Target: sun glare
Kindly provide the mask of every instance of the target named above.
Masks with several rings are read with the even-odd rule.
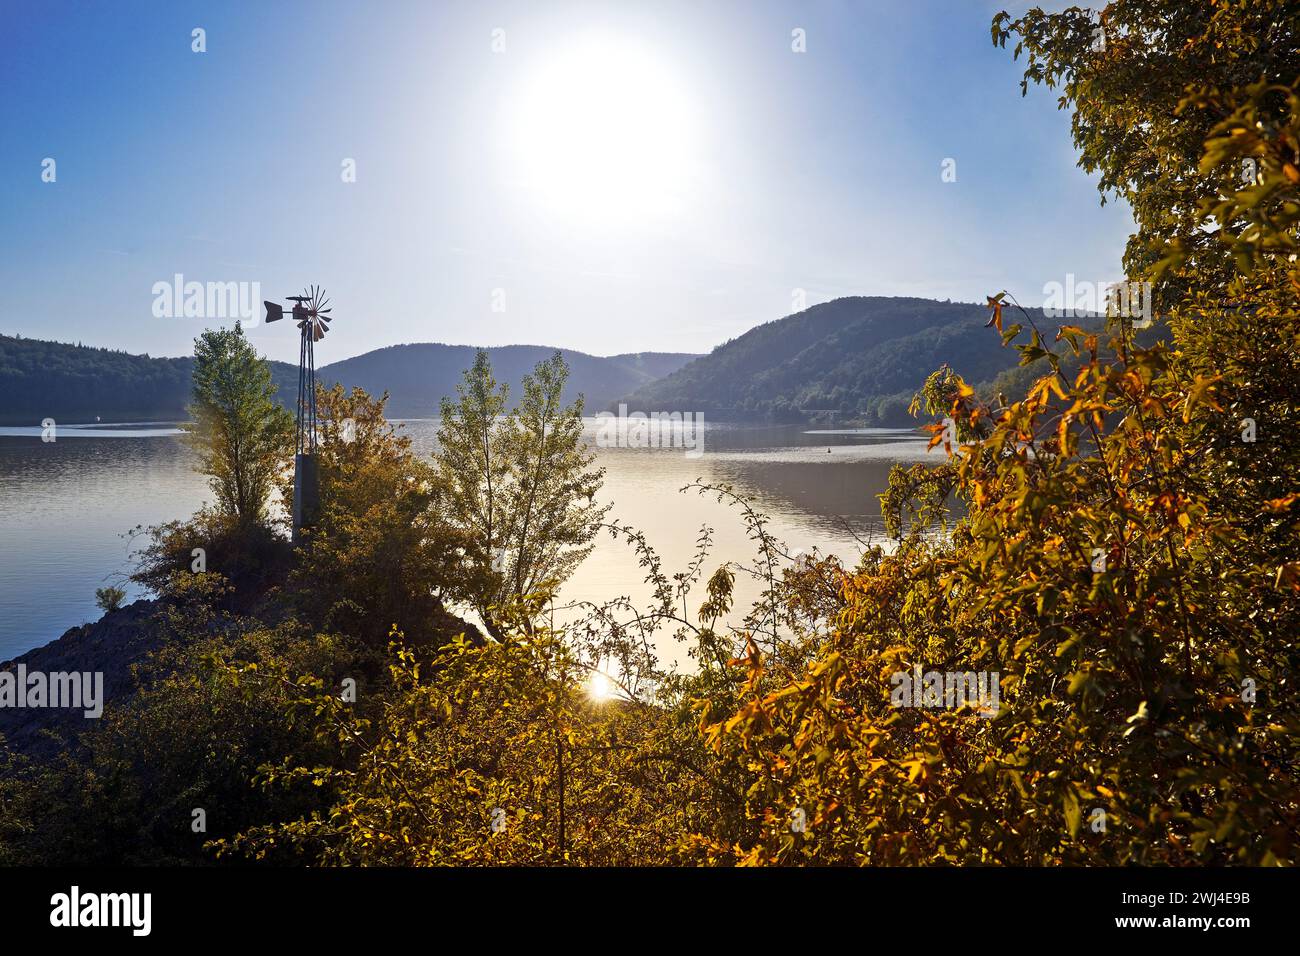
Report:
[[[689,161],[695,136],[690,95],[673,72],[639,45],[613,38],[592,36],[557,51],[538,68],[523,76],[508,121],[513,141],[509,156],[513,178],[540,202],[547,213],[582,225],[672,215],[684,205],[689,181]]]
[[[614,696],[614,684],[607,675],[599,671],[593,671],[588,682],[588,695],[593,701],[602,702],[609,700]]]

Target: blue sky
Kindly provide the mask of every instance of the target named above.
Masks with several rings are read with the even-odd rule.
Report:
[[[990,43],[989,22],[1002,4],[965,0],[899,3],[609,2],[34,3],[10,0],[0,22],[0,331],[164,355],[184,355],[209,319],[154,316],[154,286],[159,281],[258,282],[265,298],[282,298],[315,281],[328,287],[339,319],[317,353],[320,364],[401,341],[555,345],[601,354],[646,350],[701,351],[790,312],[799,288],[809,304],[848,294],[913,295],[972,301],[1007,287],[1025,304],[1041,302],[1047,281],[1116,279],[1132,218],[1121,203],[1100,204],[1094,181],[1076,168],[1067,119],[1050,90],[1019,94],[1020,65]],[[296,360],[295,337],[284,324],[250,329],[257,346],[273,357]],[[192,52],[192,29],[205,30],[207,52]],[[57,180],[42,182],[44,159],[55,159]],[[956,162],[956,182],[941,181],[942,162]],[[794,29],[804,30],[806,53],[791,50]],[[355,161],[355,182],[344,182],[344,161]]]

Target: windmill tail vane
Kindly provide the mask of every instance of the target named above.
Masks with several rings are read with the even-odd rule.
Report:
[[[332,308],[327,308],[329,301],[322,287],[312,285],[301,295],[288,297],[287,301],[294,302],[289,314],[300,330],[300,349],[296,424],[293,526],[296,540],[298,530],[312,521],[318,503],[316,450],[317,434],[317,413],[314,344],[321,340],[329,329]],[[285,317],[285,308],[276,302],[264,301],[267,324]]]

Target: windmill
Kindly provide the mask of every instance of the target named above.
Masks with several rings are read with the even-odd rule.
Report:
[[[329,301],[322,288],[313,285],[302,295],[287,298],[294,303],[289,314],[300,330],[300,351],[296,424],[294,488],[292,521],[294,540],[300,529],[311,524],[318,510],[318,464],[316,460],[317,418],[315,382],[314,344],[323,338],[329,327],[331,308],[325,308]],[[264,300],[268,324],[284,318],[284,306]]]

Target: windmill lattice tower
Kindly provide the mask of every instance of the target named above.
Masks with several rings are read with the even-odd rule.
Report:
[[[323,338],[329,327],[331,308],[325,308],[329,301],[322,288],[313,285],[302,295],[287,298],[294,303],[290,313],[300,330],[300,350],[296,423],[294,487],[292,521],[294,541],[298,540],[300,530],[312,524],[318,512],[319,500],[319,470],[316,455],[317,433],[317,414],[314,345]],[[264,301],[267,323],[277,321],[284,317],[284,307],[269,301]]]

